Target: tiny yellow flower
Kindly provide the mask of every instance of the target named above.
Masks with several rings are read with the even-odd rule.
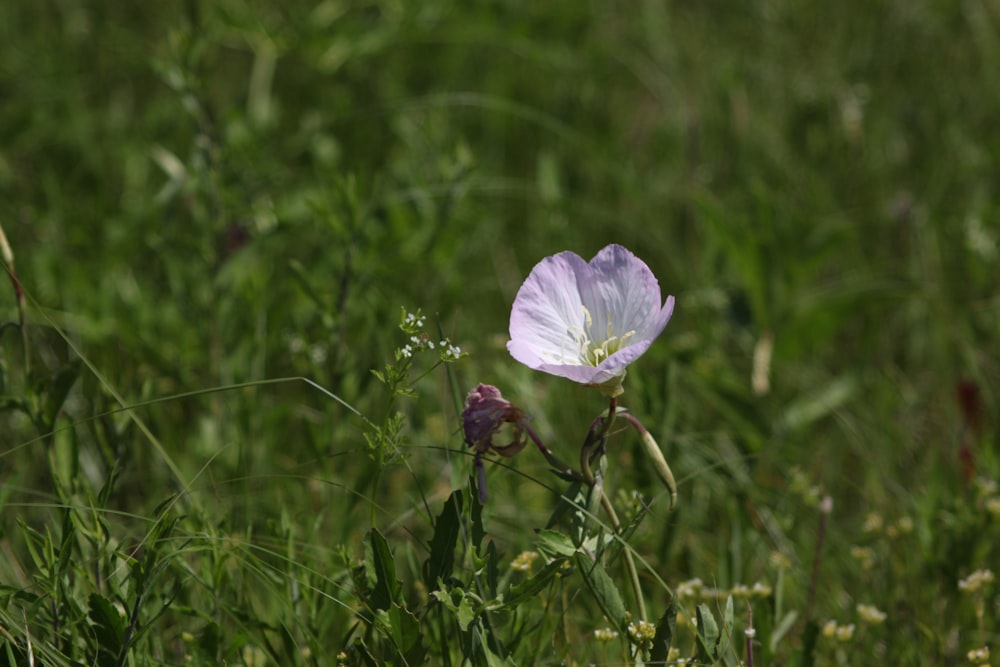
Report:
[[[850,624],[845,626],[838,626],[836,629],[835,636],[838,641],[845,642],[850,641],[853,637],[855,629],[855,624]]]
[[[523,551],[510,564],[511,569],[522,572],[529,571],[535,561],[540,555],[536,552],[532,551]]]
[[[985,502],[985,507],[988,513],[994,518],[1000,518],[1000,496],[989,497]]]
[[[792,564],[791,559],[787,556],[779,551],[776,550],[771,552],[770,557],[770,564],[773,568],[786,570],[791,568]]]
[[[835,620],[828,620],[824,625],[821,632],[824,637],[829,638],[833,638],[836,634],[838,626]]]
[[[855,546],[850,547],[850,555],[856,560],[857,560],[863,570],[868,571],[872,570],[874,568],[876,560],[874,550],[869,547]]]
[[[869,512],[866,516],[862,528],[865,533],[878,533],[882,531],[884,526],[884,520],[882,516],[876,512]]]
[[[633,641],[638,644],[645,644],[655,639],[656,629],[654,624],[644,620],[640,620],[629,624],[628,629],[629,634]]]
[[[594,629],[595,639],[602,642],[608,642],[612,641],[618,637],[619,633],[615,630],[609,627]]]
[[[1000,485],[994,480],[984,477],[978,477],[974,482],[974,486],[978,497],[981,498],[997,494],[1000,490]]]
[[[751,596],[765,598],[770,596],[773,590],[771,586],[764,584],[760,582],[755,582],[751,590]]]

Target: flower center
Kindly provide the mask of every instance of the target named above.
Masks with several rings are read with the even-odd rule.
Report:
[[[567,332],[579,344],[579,356],[581,363],[596,367],[612,355],[627,346],[635,331],[631,330],[619,336],[615,332],[612,314],[608,313],[606,335],[602,338],[596,338],[593,333],[593,319],[590,312],[585,306],[581,306],[583,310],[585,319],[584,329]]]

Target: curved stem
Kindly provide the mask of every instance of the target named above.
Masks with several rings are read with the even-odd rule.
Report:
[[[581,449],[581,460],[580,464],[584,482],[593,487],[595,483],[595,478],[590,467],[591,458],[596,457],[593,452],[595,444],[603,445],[606,441],[611,426],[617,413],[617,397],[611,397],[607,417],[597,417],[592,423],[584,444]],[[598,448],[598,452],[604,451]]]
[[[581,474],[563,461],[544,445],[536,431],[525,420],[518,424],[534,443],[541,453],[553,468],[566,477],[577,480],[581,479]]]

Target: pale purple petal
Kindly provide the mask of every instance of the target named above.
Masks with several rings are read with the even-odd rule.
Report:
[[[568,363],[578,357],[578,349],[568,337],[570,331],[583,325],[584,313],[578,283],[580,277],[586,279],[588,264],[575,253],[566,251],[544,259],[533,269],[517,294],[512,310],[510,325],[511,340],[508,344],[508,350],[515,359],[533,368],[546,363]]]
[[[508,349],[513,357],[531,368],[567,378],[580,383],[599,385],[623,376],[628,365],[646,351],[664,329],[672,314],[674,299],[670,296],[662,305],[658,281],[645,263],[621,245],[608,245],[588,263],[573,252],[564,252],[544,259],[533,269],[519,291],[512,308]],[[610,355],[598,362],[587,353],[606,344],[602,351]]]

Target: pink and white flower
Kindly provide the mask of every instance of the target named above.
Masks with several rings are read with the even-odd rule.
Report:
[[[517,294],[512,308],[508,349],[514,359],[532,368],[597,388],[612,397],[623,393],[622,383],[628,366],[646,351],[667,325],[673,311],[674,297],[670,296],[662,303],[659,283],[647,265],[624,247],[614,244],[605,247],[588,263],[575,253],[567,251],[545,258],[534,267]]]

